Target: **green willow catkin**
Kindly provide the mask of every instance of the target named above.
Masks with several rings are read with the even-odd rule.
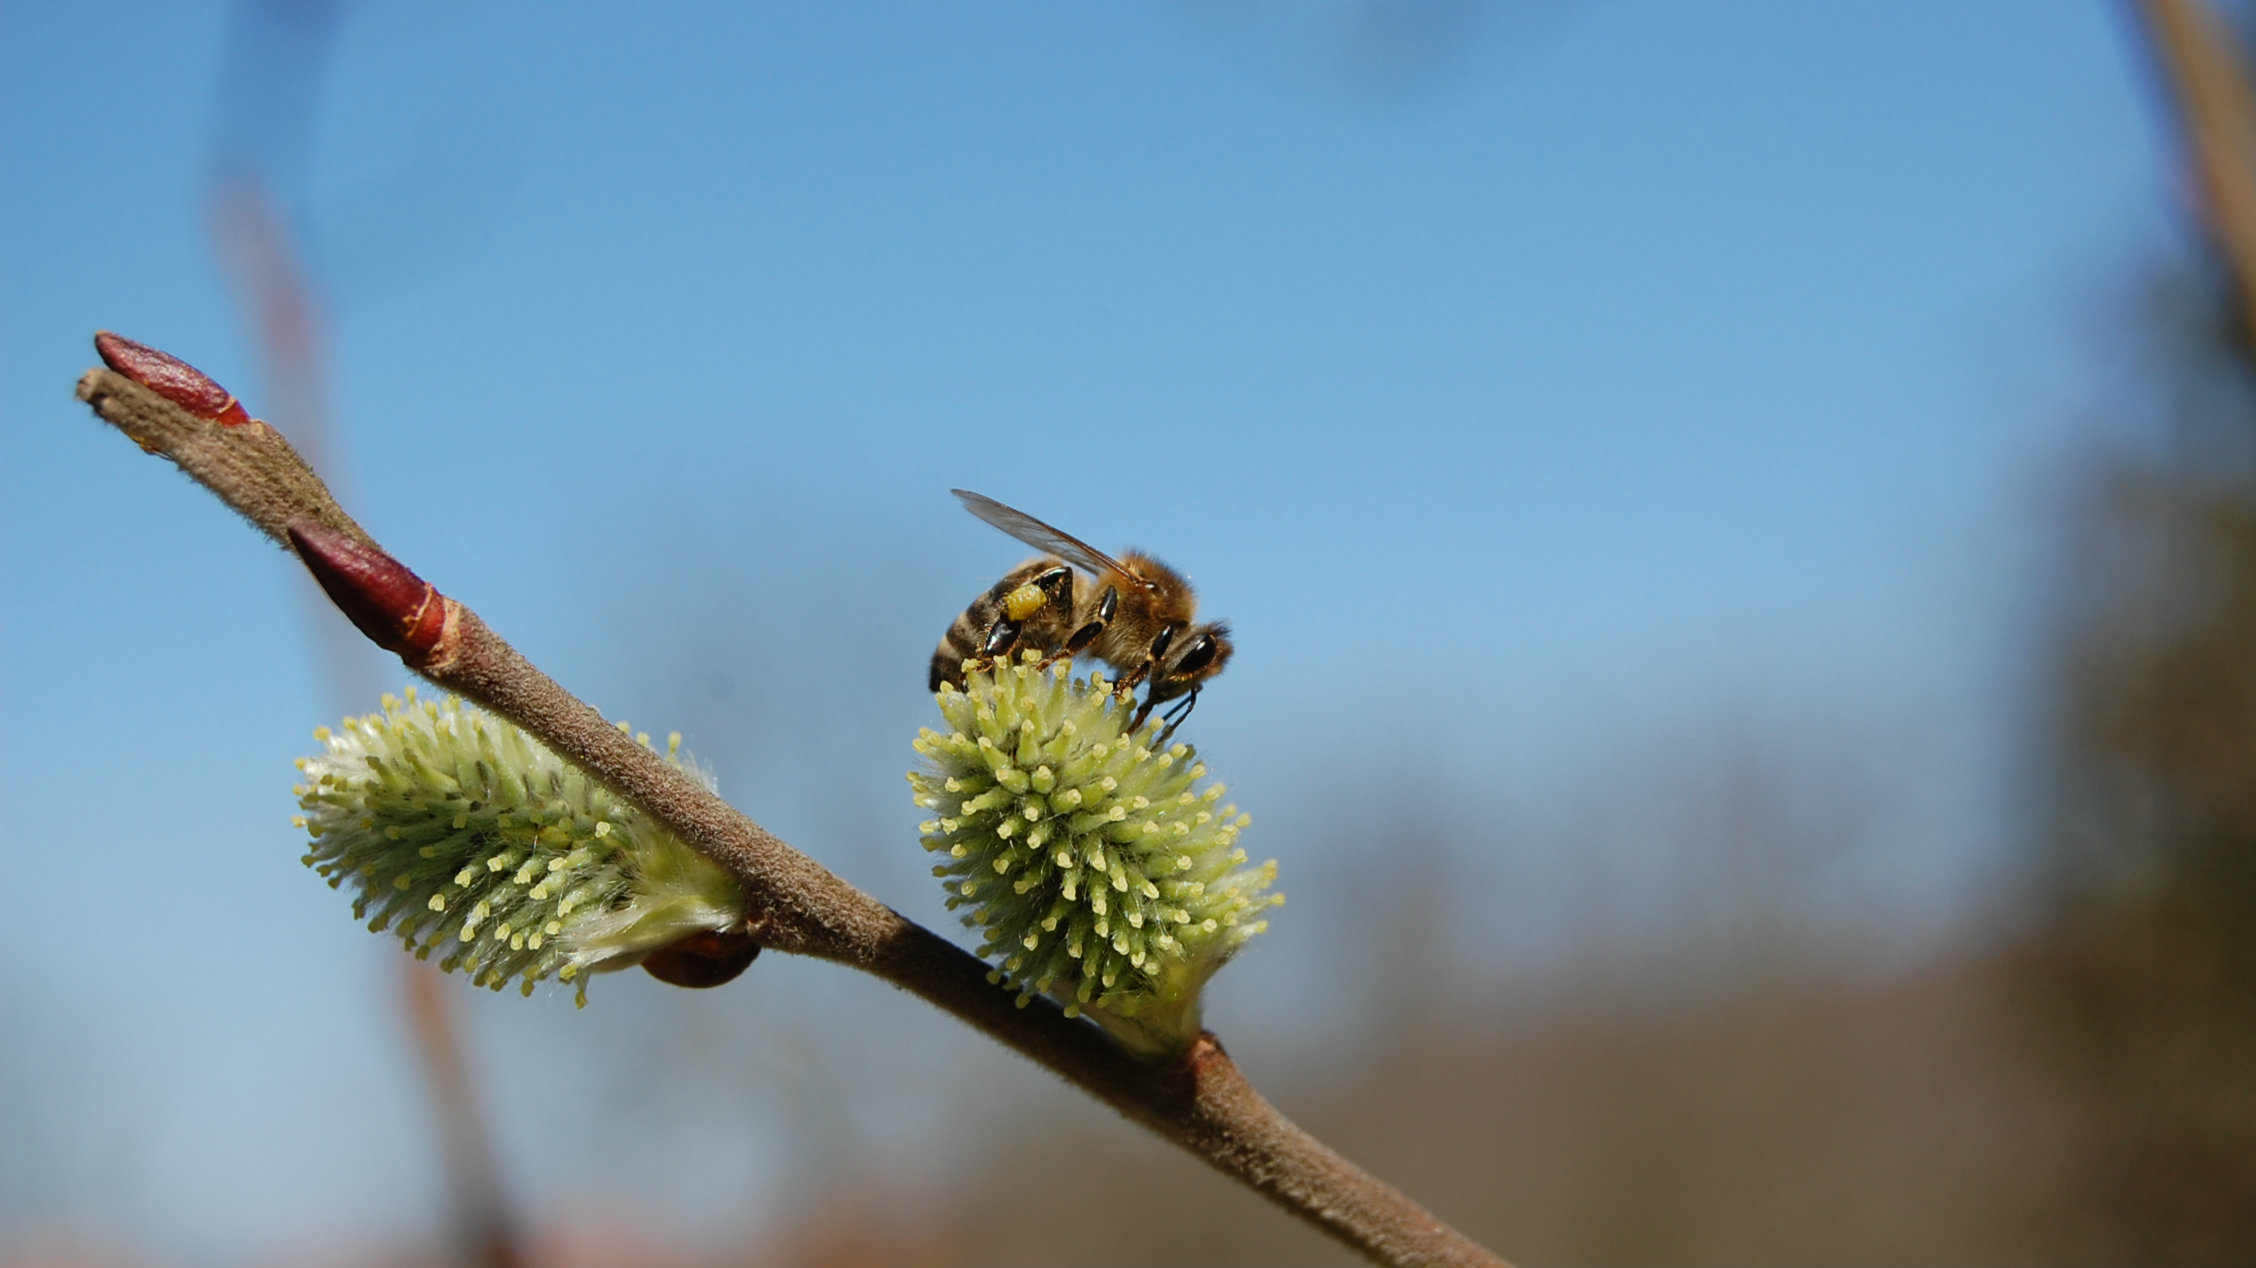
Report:
[[[945,688],[937,699],[950,731],[924,730],[914,745],[932,767],[909,775],[918,805],[937,814],[920,826],[924,847],[945,857],[933,870],[946,884],[949,906],[986,937],[979,953],[1001,963],[991,979],[1018,987],[1022,1005],[1037,992],[1059,999],[1071,1015],[1085,1012],[1136,1051],[1158,1055],[1183,1051],[1199,1035],[1199,994],[1204,982],[1267,922],[1258,916],[1284,899],[1267,891],[1275,876],[1274,860],[1251,868],[1235,840],[1250,818],[1219,802],[1223,785],[1197,786],[1208,772],[1188,744],[1163,745],[1157,721],[1128,734],[1133,703],[1120,701],[1100,676],[1074,681],[1065,661],[1042,671],[1029,662],[968,671],[965,689]]]
[[[381,712],[315,730],[325,752],[296,762],[305,779],[295,789],[303,813],[294,820],[313,840],[303,860],[336,887],[354,887],[354,914],[376,932],[393,931],[421,959],[440,952],[440,966],[497,990],[514,978],[527,996],[544,977],[578,983],[577,1002],[586,1004],[586,974],[632,967],[653,951],[696,933],[734,928],[742,922],[742,897],[732,877],[512,724],[449,696],[442,705],[419,700],[411,687],[404,701],[386,694]],[[695,773],[678,755],[679,735],[669,738],[667,760]]]

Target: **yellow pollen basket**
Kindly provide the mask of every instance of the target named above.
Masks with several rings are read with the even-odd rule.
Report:
[[[1032,583],[1028,583],[1015,588],[1004,598],[1003,605],[1006,614],[1011,621],[1022,621],[1045,606],[1048,601],[1048,595],[1042,588]]]

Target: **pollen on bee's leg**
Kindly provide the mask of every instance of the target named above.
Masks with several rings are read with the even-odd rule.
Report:
[[[1029,582],[1014,588],[1003,600],[1004,613],[1014,622],[1021,622],[1048,604],[1048,595],[1039,585]]]

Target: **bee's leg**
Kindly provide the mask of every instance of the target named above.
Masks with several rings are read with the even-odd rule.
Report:
[[[1161,716],[1164,727],[1159,742],[1164,743],[1190,714],[1194,707],[1200,691],[1199,686],[1193,686],[1186,696],[1172,704]],[[1129,728],[1131,732],[1141,727],[1157,702],[1147,697],[1134,716]]]
[[[1143,662],[1121,678],[1115,686],[1115,694],[1124,701],[1130,698],[1137,686],[1141,685],[1154,671],[1169,648],[1180,627],[1175,625],[1164,626],[1154,639]],[[1148,701],[1136,716],[1135,725],[1139,725],[1150,710],[1152,704]]]
[[[1170,732],[1184,721],[1194,710],[1201,688],[1194,685],[1189,692],[1180,702],[1173,705],[1162,717]]]
[[[1189,716],[1199,695],[1200,687],[1193,686],[1187,696],[1171,706],[1162,716],[1164,727],[1157,742],[1161,744],[1167,743],[1181,723]],[[1149,712],[1151,705],[1148,701],[1135,719],[1137,725],[1141,724],[1144,714]]]
[[[1059,565],[1036,577],[1031,584],[1040,589],[1045,598],[1045,606],[1053,608],[1070,620],[1073,604],[1071,567]]]
[[[1128,734],[1133,734],[1141,728],[1151,711],[1154,702],[1147,699],[1138,709],[1127,728]]]
[[[998,619],[990,629],[989,635],[982,649],[982,656],[991,659],[1007,654],[1015,644],[1021,632],[1022,627],[1020,622],[1005,617]]]
[[[982,670],[991,669],[998,659],[1006,658],[1018,640],[1022,629],[1021,623],[1005,615],[997,619],[989,629],[988,635],[975,662],[977,667]]]
[[[1064,565],[1058,565],[1006,589],[998,583],[999,612],[990,628],[978,659],[982,668],[991,668],[997,660],[1007,660],[1016,647],[1028,620],[1053,604],[1070,604],[1072,570]]]
[[[1094,642],[1113,618],[1117,610],[1118,598],[1117,588],[1108,586],[1093,619],[1074,631],[1060,648],[1043,662],[1044,668],[1058,660],[1078,656]]]
[[[1072,571],[1068,566],[1060,564],[1005,589],[999,584],[995,596],[999,604],[999,624],[1006,620],[1016,629],[1022,628],[1023,623],[1045,609],[1054,606],[1070,612]]]

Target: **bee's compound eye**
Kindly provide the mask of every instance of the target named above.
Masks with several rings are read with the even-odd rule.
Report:
[[[1202,671],[1214,658],[1216,651],[1216,643],[1212,634],[1202,634],[1191,640],[1174,671],[1177,675],[1191,675]]]

